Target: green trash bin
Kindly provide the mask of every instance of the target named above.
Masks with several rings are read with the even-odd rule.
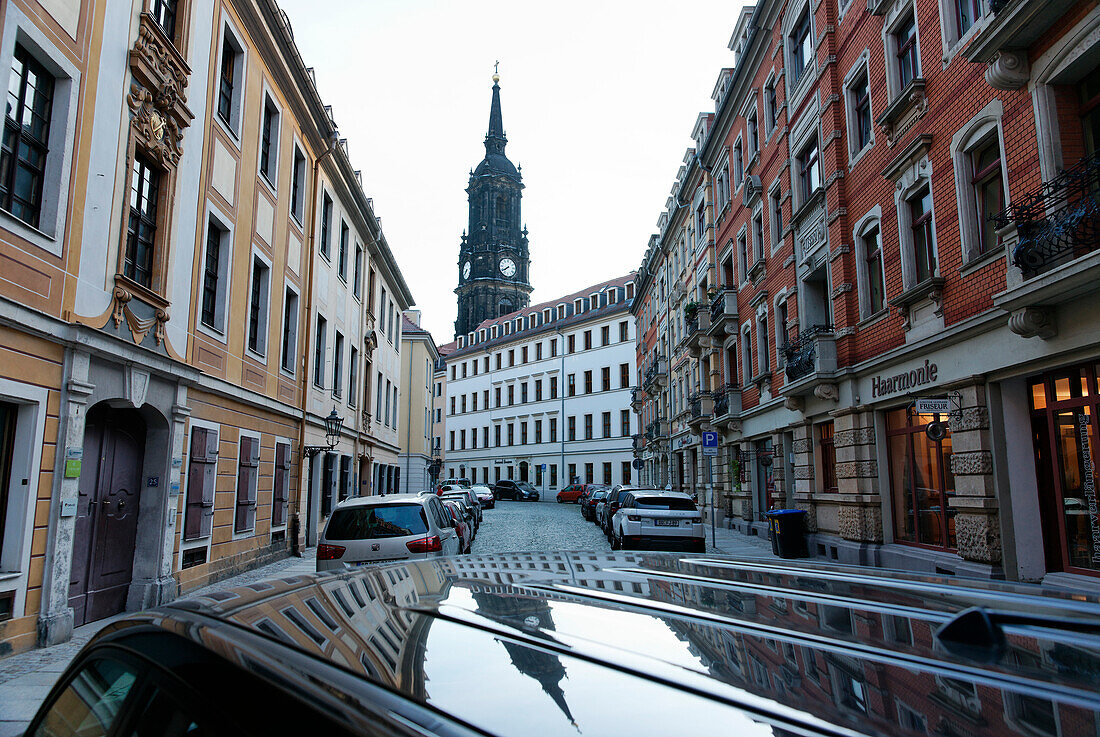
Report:
[[[808,558],[808,549],[805,526],[805,511],[797,509],[769,510],[765,515],[768,519],[771,532],[773,552],[781,558]]]

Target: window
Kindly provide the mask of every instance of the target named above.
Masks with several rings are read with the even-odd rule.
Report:
[[[510,446],[514,445],[515,437],[514,438],[515,433],[514,432],[515,428],[513,423],[509,423],[507,427],[507,444]]]
[[[270,267],[258,257],[254,255],[250,291],[248,334],[248,349],[263,356],[266,352],[268,316]]]
[[[153,268],[159,192],[161,174],[141,155],[136,155],[133,163],[126,245],[123,273],[126,277],[147,288],[153,289]]]
[[[508,367],[514,367],[515,363],[515,352],[513,348],[508,351]]]
[[[557,442],[557,418],[549,418],[549,442]]]
[[[169,40],[175,41],[175,33],[177,6],[177,0],[152,0],[149,10],[154,19]]]
[[[738,136],[733,148],[733,182],[735,191],[741,187],[744,177],[744,162],[742,140]]]
[[[224,331],[224,302],[227,284],[229,233],[211,217],[208,222],[206,245],[203,261],[203,275],[201,305],[201,323],[220,332]]]
[[[348,405],[354,408],[357,404],[358,398],[358,352],[357,348],[353,346],[350,350],[349,367]]]
[[[589,484],[594,483],[594,463],[585,463],[585,483]]]
[[[956,15],[956,20],[958,24],[958,34],[959,38],[965,35],[969,30],[980,18],[982,14],[981,5],[981,0],[954,0]]]
[[[770,350],[769,341],[770,337],[767,312],[763,310],[757,317],[758,362],[759,374],[767,373],[771,369],[770,360]]]
[[[584,373],[584,394],[591,394],[593,391],[593,372],[590,370],[586,370]]]
[[[919,53],[914,15],[910,13],[898,26],[893,35],[896,51],[898,80],[900,84],[899,91],[904,88],[914,79],[920,76]]]
[[[602,438],[608,438],[612,437],[612,416],[611,412],[602,412]]]
[[[261,174],[272,187],[276,187],[279,140],[279,111],[271,99],[265,95],[264,106],[262,118],[259,168]]]
[[[610,341],[610,327],[605,325],[601,327],[601,346],[605,346],[609,345]]]
[[[327,192],[323,193],[321,218],[320,227],[320,250],[322,255],[327,259],[329,258],[329,246],[333,203]],[[385,302],[384,291],[383,289],[383,303]],[[383,324],[383,332],[385,332]]]
[[[455,448],[455,438],[456,434],[454,430],[450,430],[449,433],[449,445],[448,449],[453,451]]]
[[[317,320],[315,342],[314,369],[314,385],[320,388],[324,388],[324,375],[326,352],[326,348],[325,344],[326,340],[327,322],[324,317],[318,316]]]
[[[363,262],[363,258],[364,254],[362,246],[356,242],[354,260],[354,269],[353,294],[357,299],[361,297],[361,277]],[[475,368],[476,370],[476,361]]]
[[[628,321],[621,321],[619,324],[619,342],[626,342],[629,338],[629,326]]]
[[[907,201],[910,217],[910,226],[912,233],[913,259],[915,284],[921,283],[935,275],[936,267],[934,244],[931,190],[925,187]]]
[[[631,464],[628,460],[621,463],[621,483],[628,486],[631,482]]]
[[[730,193],[729,170],[728,162],[722,161],[715,170],[715,198],[716,212],[721,213],[730,202]]]
[[[343,388],[342,381],[342,369],[344,342],[344,336],[338,331],[336,331],[334,345],[333,380],[332,393],[334,397],[341,397]]]
[[[494,443],[495,447],[501,447],[501,425],[494,425]]]
[[[612,485],[612,463],[608,462],[603,462],[603,484],[608,485]]]
[[[543,356],[543,345],[541,341],[535,344],[535,361],[542,360]]]
[[[501,405],[501,395],[502,397],[501,387],[497,386],[499,387],[495,387],[494,394],[494,402],[495,406],[499,408]]]
[[[586,330],[583,335],[584,343],[584,350],[590,350],[593,345],[592,337],[593,338],[591,330]]]
[[[763,227],[763,214],[762,209],[757,211],[753,214],[752,223],[752,235],[754,243],[754,263],[764,261],[765,255]]]
[[[284,301],[281,354],[281,367],[291,374],[295,373],[295,366],[297,350],[298,308],[298,295],[291,289],[287,287]]]
[[[223,35],[218,83],[217,115],[234,136],[238,135],[240,120],[240,111],[244,78],[243,60],[244,62],[243,46],[238,42],[227,24],[223,30]]]
[[[775,130],[777,124],[777,116],[778,112],[777,105],[775,82],[774,78],[768,80],[764,88],[764,113],[768,136]]]
[[[525,364],[528,363],[529,351],[527,346],[523,346],[521,350],[521,364]]]
[[[814,57],[814,40],[812,34],[811,21],[809,8],[804,8],[789,35],[791,80],[792,89],[810,66]]]
[[[872,113],[867,72],[865,64],[861,61],[860,70],[849,84],[846,90],[849,123],[848,130],[850,143],[849,148],[850,156],[854,157],[861,152],[873,142],[873,136]]]
[[[593,414],[586,414],[584,417],[585,426],[584,435],[585,440],[589,440],[593,439]]]
[[[576,416],[570,416],[567,420],[567,439],[570,441],[576,441]]]
[[[886,308],[885,291],[885,279],[883,257],[881,245],[881,234],[877,222],[868,227],[858,238],[861,248],[861,254],[863,266],[862,285],[866,300],[861,300],[865,318],[876,314]]]
[[[1002,211],[1005,207],[999,139],[995,136],[980,144],[970,155],[973,174],[971,181],[977,216],[978,244],[978,254],[984,254],[990,252],[997,246],[999,241],[992,217]]]
[[[339,250],[338,255],[338,275],[341,280],[347,282],[348,246],[349,229],[346,223],[341,219]]]
[[[782,195],[779,184],[770,192],[769,200],[771,223],[771,244],[773,249],[777,248],[782,242],[784,223],[783,224]]]
[[[821,476],[821,486],[823,491],[833,493],[838,492],[838,483],[836,469],[836,452],[834,442],[834,424],[830,421],[817,426],[818,435],[817,442],[820,462]]]
[[[527,445],[528,429],[528,422],[520,422],[520,445]]]
[[[750,162],[759,151],[759,134],[757,120],[756,104],[754,99],[753,104],[746,118],[746,126],[747,152]]]
[[[747,230],[743,228],[737,237],[737,248],[739,277],[742,282],[747,281],[748,277],[748,255]]]
[[[946,423],[946,416],[912,414],[904,407],[887,413],[887,437],[891,491],[894,501],[894,526],[897,540],[951,550],[955,548],[955,511],[950,504],[956,490],[950,460],[952,445],[950,434],[940,442],[930,440],[925,432],[929,423],[942,420]]]
[[[627,388],[630,384],[630,363],[624,363],[620,365],[620,388]]]
[[[752,355],[751,332],[749,326],[744,326],[742,334],[742,352],[743,354],[742,363],[743,383],[747,385],[751,382],[752,376]]]
[[[0,161],[0,207],[22,221],[36,228],[40,227],[40,221],[55,83],[54,78],[20,46],[16,45],[12,63]]]
[[[303,219],[305,184],[305,158],[300,148],[295,143],[292,169],[290,211],[292,216],[301,224]]]
[[[611,388],[610,371],[610,367],[603,367],[601,370],[601,391],[609,391]]]
[[[620,437],[626,437],[630,436],[630,410],[620,410]]]
[[[513,406],[515,402],[514,403],[515,393],[515,385],[510,385],[507,387],[508,403],[509,406]]]
[[[235,510],[234,533],[250,532],[255,526],[256,502],[260,454],[260,439],[242,434],[239,439],[238,468]]]
[[[575,334],[567,336],[567,353],[571,354],[575,352]]]
[[[817,137],[815,135],[803,148],[797,158],[797,167],[799,186],[800,206],[808,201],[821,184],[819,153]]]
[[[567,393],[570,398],[576,395],[576,379],[575,374],[569,374],[567,378],[568,387],[568,391]]]
[[[550,399],[556,399],[558,396],[558,382],[557,377],[550,377]]]
[[[542,379],[535,380],[535,401],[541,401],[543,393],[542,390]]]
[[[527,382],[523,382],[520,386],[521,392],[521,396],[520,401],[524,404],[528,402],[528,386]]]
[[[555,338],[550,340],[550,357],[552,358],[557,356],[557,339]]]

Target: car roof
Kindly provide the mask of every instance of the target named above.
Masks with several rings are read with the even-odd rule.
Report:
[[[636,497],[642,496],[649,497],[661,497],[692,500],[692,496],[684,492],[663,490],[639,489],[631,489],[627,492]]]
[[[682,733],[686,725],[761,723],[761,732],[809,735],[893,735],[904,733],[902,713],[919,713],[931,731],[966,717],[967,734],[978,737],[1006,734],[1003,714],[1039,699],[1059,718],[1062,736],[1094,734],[1100,711],[1096,673],[1100,597],[999,582],[801,561],[708,556],[554,551],[549,553],[493,554],[409,561],[330,575],[299,575],[188,599],[109,624],[96,638],[111,638],[134,624],[176,633],[202,644],[212,639],[240,643],[225,649],[245,667],[279,668],[284,648],[297,671],[284,687],[310,689],[333,664],[365,685],[377,685],[489,734],[574,733]],[[1072,634],[1046,626],[1003,625],[1013,657],[975,643],[972,631],[957,639],[944,624],[963,622],[975,605],[1005,616],[1051,622],[1075,620],[1083,626]],[[596,682],[631,699],[594,708],[582,695]],[[470,698],[467,689],[448,687],[448,677],[483,684],[507,698]],[[264,638],[267,652],[257,657],[245,634]],[[480,653],[454,672],[456,651]],[[354,687],[345,681],[327,686],[345,693]],[[374,635],[388,622],[386,643]]]
[[[372,506],[396,504],[423,503],[425,496],[421,494],[410,494],[397,494],[375,495],[360,497],[352,497],[344,500],[338,503],[336,509],[351,507]]]

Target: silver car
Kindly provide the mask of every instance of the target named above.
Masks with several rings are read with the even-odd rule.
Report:
[[[317,571],[341,570],[378,562],[460,554],[461,542],[448,514],[437,497],[408,494],[351,498],[337,505],[327,523],[319,541],[317,553]]]
[[[479,515],[480,511],[480,505],[476,503],[471,503],[469,499],[465,494],[451,493],[444,493],[440,498],[444,500],[457,502],[463,511],[464,517],[470,526],[471,530],[471,536],[475,536],[479,527],[480,521]]]
[[[447,484],[441,488],[441,496],[446,497],[456,495],[462,495],[467,501],[472,510],[474,510],[476,521],[476,525],[479,526],[482,518],[480,501],[476,491],[473,488]]]

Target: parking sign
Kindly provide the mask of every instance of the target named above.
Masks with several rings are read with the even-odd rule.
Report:
[[[702,433],[702,440],[703,456],[716,456],[718,448],[718,433],[713,431],[707,431]]]

